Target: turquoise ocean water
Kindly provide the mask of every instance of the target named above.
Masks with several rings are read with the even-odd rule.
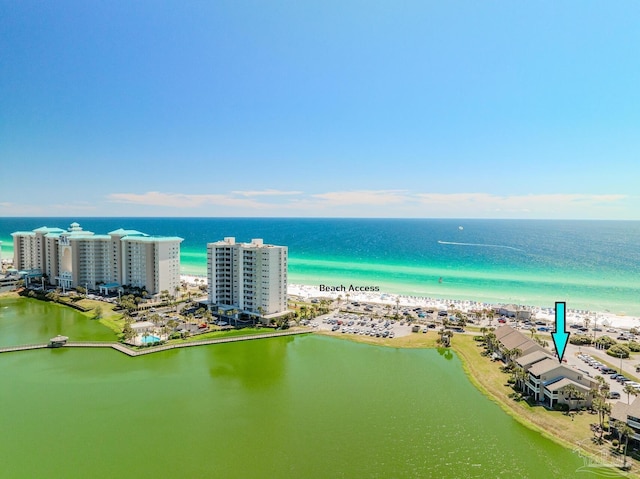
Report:
[[[122,227],[159,235],[177,235],[184,238],[181,251],[182,273],[206,275],[206,244],[232,235],[239,241],[262,238],[269,243],[289,246],[289,283],[376,286],[381,292],[454,299],[550,306],[556,301],[566,301],[570,308],[640,315],[640,222],[600,221],[396,219],[150,218],[1,218],[0,225],[3,257],[12,256],[11,231],[30,230],[44,225],[66,228],[73,221],[77,221],[87,230],[103,233]]]

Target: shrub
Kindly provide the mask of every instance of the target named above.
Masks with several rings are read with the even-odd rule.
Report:
[[[620,344],[617,344],[612,346],[605,352],[609,355],[613,357],[620,358],[629,358],[631,350],[625,346]]]
[[[556,403],[553,407],[554,410],[557,411],[561,411],[565,412],[569,411],[569,406],[568,404],[560,403]]]
[[[640,352],[640,343],[632,341],[625,344],[625,345],[630,351],[635,352]]]
[[[474,341],[481,342],[485,342],[486,340],[487,339],[483,336],[475,336],[473,337]]]
[[[571,335],[568,341],[572,344],[581,346],[584,345],[591,345],[593,340],[589,337],[585,336],[581,336]]]
[[[619,443],[618,439],[613,439],[612,442],[612,446],[616,448],[618,447]]]
[[[608,349],[612,346],[617,344],[616,340],[615,340],[608,336],[601,336],[596,342],[596,344],[601,345],[604,349]]]

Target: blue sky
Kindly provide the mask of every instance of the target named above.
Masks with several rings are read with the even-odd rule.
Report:
[[[424,1],[216,2],[108,1],[19,2],[0,0],[0,216],[308,216],[640,219],[640,65],[638,61],[640,4],[636,1],[603,2]]]

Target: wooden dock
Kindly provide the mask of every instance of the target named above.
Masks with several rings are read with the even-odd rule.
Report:
[[[0,353],[19,351],[31,350],[38,349],[47,348],[50,346],[49,345],[45,343],[46,344],[35,344],[29,345],[13,346],[0,348]]]
[[[174,344],[168,344],[140,349],[135,349],[122,343],[110,342],[68,342],[61,348],[67,348],[71,347],[80,348],[112,348],[131,357],[135,357],[173,349],[217,344],[262,339],[285,336],[289,336],[313,333],[309,330],[307,331],[284,331],[271,333],[208,339]],[[18,351],[37,349],[49,348],[49,344],[39,344],[35,345],[25,345],[0,348],[0,353]]]

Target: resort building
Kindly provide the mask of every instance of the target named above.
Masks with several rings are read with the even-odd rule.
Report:
[[[143,288],[150,294],[156,294],[163,290],[167,290],[173,293],[180,283],[180,245],[182,238],[174,237],[152,236],[133,230],[116,230],[102,236],[82,229],[79,224],[74,222],[67,230],[44,227],[28,232],[16,232],[12,234],[14,242],[14,266],[19,270],[39,270],[49,283],[67,289],[79,286],[95,289],[102,285],[108,289],[124,285]]]
[[[613,428],[616,420],[627,424],[630,428],[634,430],[634,434],[629,438],[640,442],[640,399],[635,398],[630,405],[619,401],[613,405],[610,415],[610,424]]]
[[[498,342],[500,351],[513,350],[519,350],[521,356],[525,356],[537,351],[544,351],[543,347],[533,340],[527,337],[520,332],[507,325],[503,325],[496,329],[494,333]]]
[[[21,270],[34,270],[38,269],[45,273],[46,255],[46,236],[52,234],[52,235],[64,233],[64,230],[57,228],[42,227],[31,231],[21,231],[12,233],[14,250],[14,268]]]
[[[535,398],[535,400],[546,404],[551,407],[557,404],[567,404],[573,408],[580,406],[590,406],[593,398],[592,389],[596,386],[596,382],[592,380],[583,373],[572,367],[562,364],[548,351],[538,344],[510,326],[504,325],[494,331],[499,348],[502,352],[503,357],[515,356],[514,363],[527,373],[523,386],[524,391]],[[518,350],[519,354],[513,354],[513,350]]]
[[[236,243],[234,237],[227,237],[221,241],[207,244],[208,284],[208,304],[213,312],[234,310],[233,316],[259,316],[265,321],[283,314],[287,313],[287,247],[264,244],[262,239],[254,239],[249,243]]]
[[[580,406],[590,406],[593,398],[592,389],[596,387],[596,382],[591,380],[583,373],[574,368],[559,363],[557,359],[550,356],[530,366],[525,386],[528,391],[536,400],[547,404],[551,407],[558,403],[568,404],[573,408]],[[571,389],[576,390],[580,393],[580,399],[570,393]]]
[[[493,310],[497,315],[502,316],[509,318],[513,318],[517,320],[530,320],[532,316],[531,310],[514,304],[510,304],[508,305],[498,305],[493,307]]]

